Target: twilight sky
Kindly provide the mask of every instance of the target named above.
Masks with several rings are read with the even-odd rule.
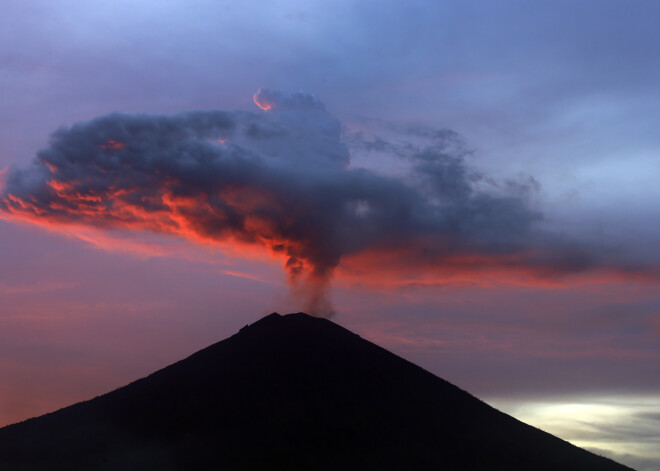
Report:
[[[113,389],[221,339],[270,311],[335,311],[334,321],[418,364],[521,419],[643,471],[660,470],[660,249],[659,187],[654,181],[660,167],[659,8],[654,2],[404,1],[151,1],[98,4],[77,0],[6,2],[0,22],[0,374],[0,426],[28,418]]]

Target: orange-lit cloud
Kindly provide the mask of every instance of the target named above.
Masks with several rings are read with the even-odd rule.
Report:
[[[123,148],[127,146],[126,145],[125,143],[109,139],[104,143],[99,145],[99,148],[109,150],[118,150]]]
[[[268,102],[261,97],[260,96],[261,88],[258,92],[253,95],[253,100],[256,105],[260,108],[265,111],[270,111],[272,108],[272,104]]]
[[[660,272],[655,268],[634,269],[618,266],[614,264],[590,265],[580,270],[565,266],[559,255],[555,263],[539,261],[533,254],[522,250],[509,254],[467,253],[442,253],[435,255],[427,253],[423,245],[394,248],[374,248],[344,257],[335,275],[338,280],[351,285],[358,285],[385,291],[405,287],[450,285],[459,286],[468,285],[492,288],[506,285],[550,289],[558,289],[581,286],[615,284],[635,282],[656,283],[660,280]]]
[[[254,103],[260,108],[265,111],[301,111],[303,112],[316,110],[317,111],[325,111],[325,106],[318,98],[313,95],[299,92],[295,93],[283,93],[276,90],[260,88],[253,96]]]

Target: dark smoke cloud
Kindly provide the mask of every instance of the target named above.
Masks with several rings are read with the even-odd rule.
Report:
[[[342,258],[375,249],[384,251],[406,249],[418,259],[415,263],[443,265],[444,260],[462,253],[505,258],[513,265],[557,271],[579,271],[594,264],[584,251],[544,241],[533,228],[542,215],[530,208],[526,198],[534,182],[493,184],[465,164],[466,152],[460,138],[450,131],[417,127],[384,129],[384,137],[354,133],[342,137],[340,123],[326,112],[324,105],[314,96],[300,93],[288,95],[260,89],[254,100],[265,112],[199,111],[170,116],[112,114],[58,130],[52,135],[49,147],[39,152],[30,168],[9,171],[0,198],[0,209],[9,216],[46,224],[80,223],[105,228],[124,228],[175,234],[191,239],[230,244],[257,244],[283,256],[286,271],[296,291],[305,291],[309,309],[322,315],[331,312],[325,289]],[[349,152],[376,161],[375,169],[350,165]]]

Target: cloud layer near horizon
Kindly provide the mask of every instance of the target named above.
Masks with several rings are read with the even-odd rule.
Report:
[[[440,277],[459,271],[477,272],[488,270],[523,272],[539,277],[605,267],[616,268],[603,254],[534,229],[542,216],[527,203],[535,181],[496,184],[468,167],[460,137],[450,131],[416,127],[384,129],[389,138],[360,132],[342,136],[340,123],[325,110],[325,106],[313,95],[262,90],[255,95],[255,102],[263,111],[196,111],[171,116],[112,114],[57,130],[29,168],[8,171],[0,197],[0,208],[7,216],[53,226],[77,223],[103,228],[141,230],[177,235],[193,241],[246,247],[259,246],[282,258],[292,286],[306,296],[306,308],[321,315],[332,312],[325,289],[342,259],[354,259],[353,267],[368,272],[371,265],[395,275],[397,269],[430,271]],[[351,156],[366,156],[372,167],[351,164]]]

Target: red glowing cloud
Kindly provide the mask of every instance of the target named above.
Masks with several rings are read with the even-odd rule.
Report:
[[[253,95],[253,100],[256,105],[260,108],[265,111],[267,111],[271,110],[273,105],[267,101],[264,97],[260,95],[261,91],[261,89],[259,89],[259,91]]]
[[[116,150],[123,149],[127,145],[124,143],[109,139],[106,143],[102,144],[99,145],[99,148],[109,150]]]
[[[454,253],[426,254],[422,245],[393,248],[374,248],[344,257],[335,274],[338,280],[351,285],[359,285],[383,291],[405,287],[450,285],[459,286],[478,286],[489,288],[504,286],[514,286],[550,289],[560,289],[579,286],[617,284],[630,282],[657,283],[660,278],[657,269],[626,269],[613,265],[591,266],[582,270],[572,270],[563,265],[560,254],[554,263],[539,261],[535,254],[523,251],[507,254],[467,253]]]

